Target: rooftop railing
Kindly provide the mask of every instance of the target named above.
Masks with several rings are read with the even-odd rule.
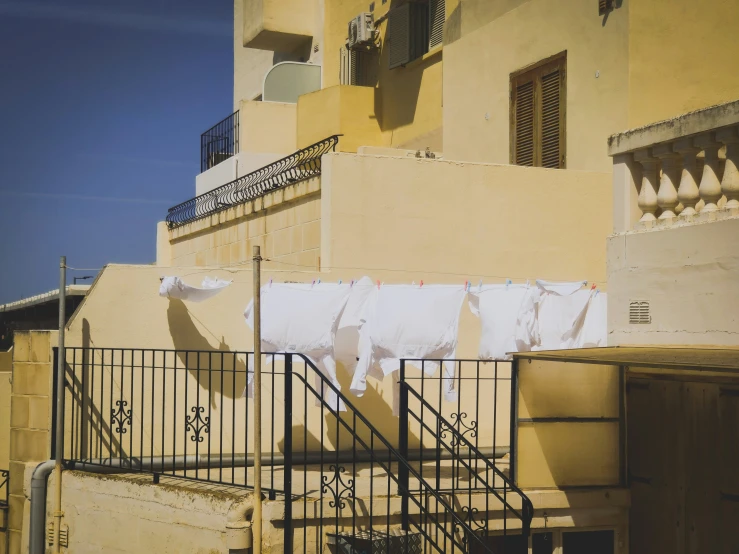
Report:
[[[317,176],[321,174],[321,157],[328,152],[334,151],[339,139],[339,135],[334,135],[320,141],[224,185],[180,204],[169,209],[166,220],[170,229],[214,214],[232,207],[255,199],[280,188]]]
[[[684,114],[677,118],[656,123],[611,136],[608,141],[609,153],[614,159],[614,172],[615,228],[617,232],[638,229],[660,228],[683,222],[710,221],[739,215],[739,100]],[[641,215],[636,223],[631,212],[637,205]]]

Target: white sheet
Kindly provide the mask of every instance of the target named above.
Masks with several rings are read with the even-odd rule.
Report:
[[[231,281],[226,281],[215,278],[205,277],[200,288],[195,287],[185,284],[180,277],[174,276],[168,276],[162,278],[159,290],[159,296],[195,302],[201,302],[210,298],[216,295],[233,282]]]
[[[399,370],[401,359],[445,360],[454,358],[456,352],[460,312],[466,293],[461,285],[437,285],[427,286],[405,285],[384,285],[374,291],[365,310],[365,320],[360,329],[359,359],[350,390],[359,396],[365,393],[367,375],[381,378]],[[447,400],[455,400],[454,381],[454,363],[444,363],[444,392]],[[424,370],[430,374],[435,373],[439,363],[432,361],[423,363]],[[422,363],[410,361],[411,365],[421,368]]]
[[[338,325],[349,298],[351,290],[349,285],[327,284],[273,284],[261,287],[261,316],[262,352],[273,352],[297,353],[306,355],[339,391],[341,387],[336,376],[334,344]],[[324,387],[324,399],[332,409],[344,409],[337,396],[329,387]],[[247,324],[253,329],[253,299],[244,312]],[[316,375],[316,386],[320,390],[322,381]]]

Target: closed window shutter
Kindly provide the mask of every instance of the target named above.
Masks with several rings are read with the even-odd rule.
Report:
[[[430,50],[443,43],[443,37],[445,18],[445,0],[429,0],[429,50]]]
[[[511,142],[511,164],[552,168],[565,168],[565,124],[566,58],[565,54],[560,54],[541,63],[530,69],[511,75],[511,126],[510,130]]]
[[[513,163],[519,165],[534,166],[534,149],[535,145],[534,128],[535,107],[534,100],[534,82],[531,81],[516,85],[514,93],[514,109],[513,111],[515,119],[514,126],[514,158]]]
[[[410,13],[412,4],[405,4],[391,11],[388,19],[387,30],[387,39],[389,51],[389,68],[392,69],[407,64],[411,59]]]
[[[562,140],[561,133],[562,129],[561,122],[561,83],[562,75],[560,69],[556,70],[541,77],[541,166],[547,168],[561,168],[561,144]]]

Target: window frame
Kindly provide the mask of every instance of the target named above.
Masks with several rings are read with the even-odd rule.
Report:
[[[561,79],[559,103],[560,133],[560,165],[555,169],[566,169],[567,165],[566,145],[567,141],[566,125],[567,121],[566,103],[567,95],[567,50],[561,52],[511,73],[509,80],[509,160],[511,165],[517,165],[516,160],[516,143],[517,139],[516,128],[516,88],[529,82],[534,82],[534,106],[533,167],[542,167],[542,77],[557,67],[561,72]]]

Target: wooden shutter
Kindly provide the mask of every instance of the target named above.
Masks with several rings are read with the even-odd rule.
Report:
[[[534,127],[534,81],[529,81],[515,85],[514,113],[515,117],[514,134],[514,158],[513,163],[519,165],[534,166],[534,150],[535,146]]]
[[[565,168],[565,124],[566,58],[564,53],[540,62],[531,68],[511,74],[511,164],[520,165],[559,168]]]
[[[410,24],[411,12],[411,4],[406,3],[391,11],[388,18],[387,31],[387,40],[389,51],[389,68],[391,69],[405,65],[411,60]]]
[[[445,18],[445,0],[429,0],[429,50],[430,50],[443,43],[443,37]]]
[[[558,69],[541,76],[541,166],[548,168],[559,168],[563,166],[561,158],[561,151],[563,123],[561,116],[561,71]]]

